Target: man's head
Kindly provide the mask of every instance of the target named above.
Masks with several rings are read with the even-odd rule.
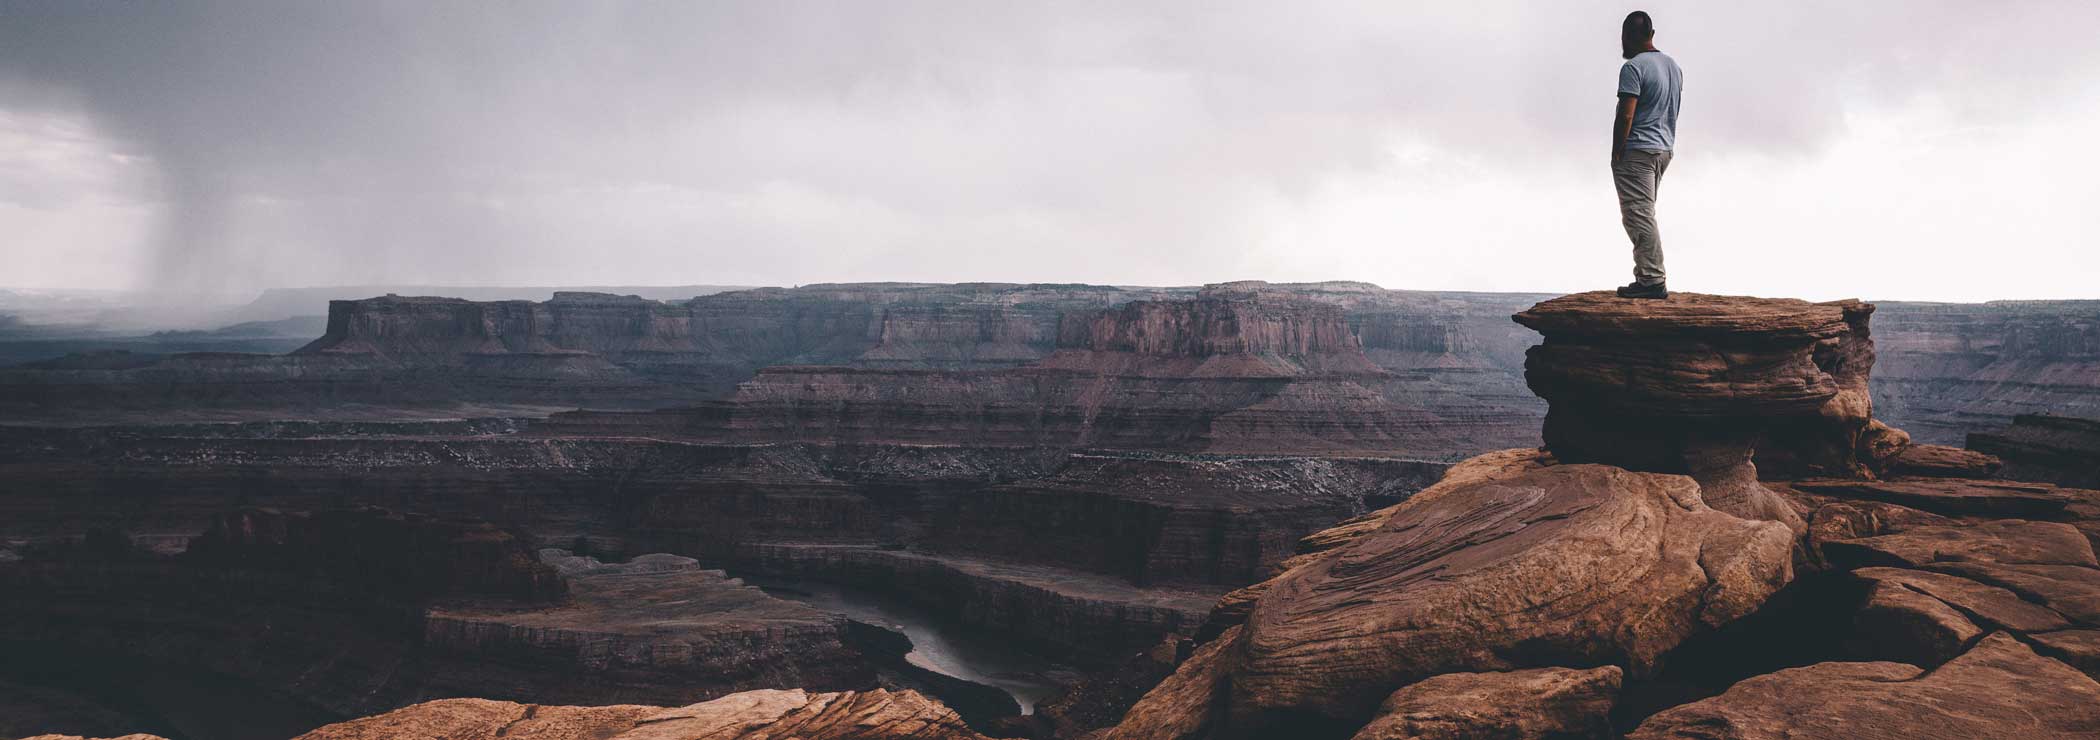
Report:
[[[1650,49],[1654,33],[1653,21],[1646,12],[1637,10],[1628,14],[1622,25],[1622,58],[1630,59],[1643,51]]]

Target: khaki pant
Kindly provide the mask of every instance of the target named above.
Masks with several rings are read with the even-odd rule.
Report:
[[[1624,227],[1633,244],[1635,282],[1644,285],[1665,283],[1664,261],[1655,212],[1655,205],[1661,180],[1672,158],[1672,152],[1652,152],[1628,149],[1612,166]]]

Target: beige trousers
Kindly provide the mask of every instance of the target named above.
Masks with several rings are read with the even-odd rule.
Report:
[[[1612,167],[1624,227],[1633,245],[1635,283],[1653,285],[1665,282],[1664,261],[1655,209],[1660,182],[1672,158],[1672,152],[1652,152],[1628,149]]]

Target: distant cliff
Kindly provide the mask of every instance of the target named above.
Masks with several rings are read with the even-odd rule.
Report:
[[[78,356],[0,371],[0,408],[21,417],[78,420],[119,412],[175,410],[195,417],[212,408],[270,417],[292,408],[308,414],[468,403],[512,407],[661,408],[727,398],[766,368],[813,366],[859,370],[986,370],[1026,366],[1069,367],[1079,350],[1159,358],[1169,355],[1254,358],[1287,375],[1294,363],[1320,364],[1343,354],[1397,375],[1407,404],[1448,416],[1539,417],[1545,408],[1522,384],[1523,357],[1537,337],[1504,317],[1547,296],[1390,290],[1349,282],[1278,284],[1249,282],[1200,287],[1151,288],[1062,284],[858,283],[736,290],[669,302],[644,296],[562,291],[543,301],[387,296],[330,302],[326,335],[289,355]],[[1928,443],[1958,444],[1965,433],[2000,428],[2021,412],[2100,418],[2100,300],[1971,304],[1882,303],[1873,341],[1880,358],[1872,383],[1876,413]],[[1287,305],[1324,306],[1312,314]]]
[[[2006,427],[2015,415],[2037,412],[2100,420],[2100,301],[2008,301],[1979,304],[1883,303],[1874,324],[1879,356],[1873,381],[1876,415],[1909,432],[1922,443],[1960,444],[1965,433]]]

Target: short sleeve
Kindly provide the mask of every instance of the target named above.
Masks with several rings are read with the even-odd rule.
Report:
[[[1618,93],[1622,95],[1630,95],[1638,97],[1642,91],[1640,69],[1630,61],[1622,65],[1619,75],[1618,88]]]

